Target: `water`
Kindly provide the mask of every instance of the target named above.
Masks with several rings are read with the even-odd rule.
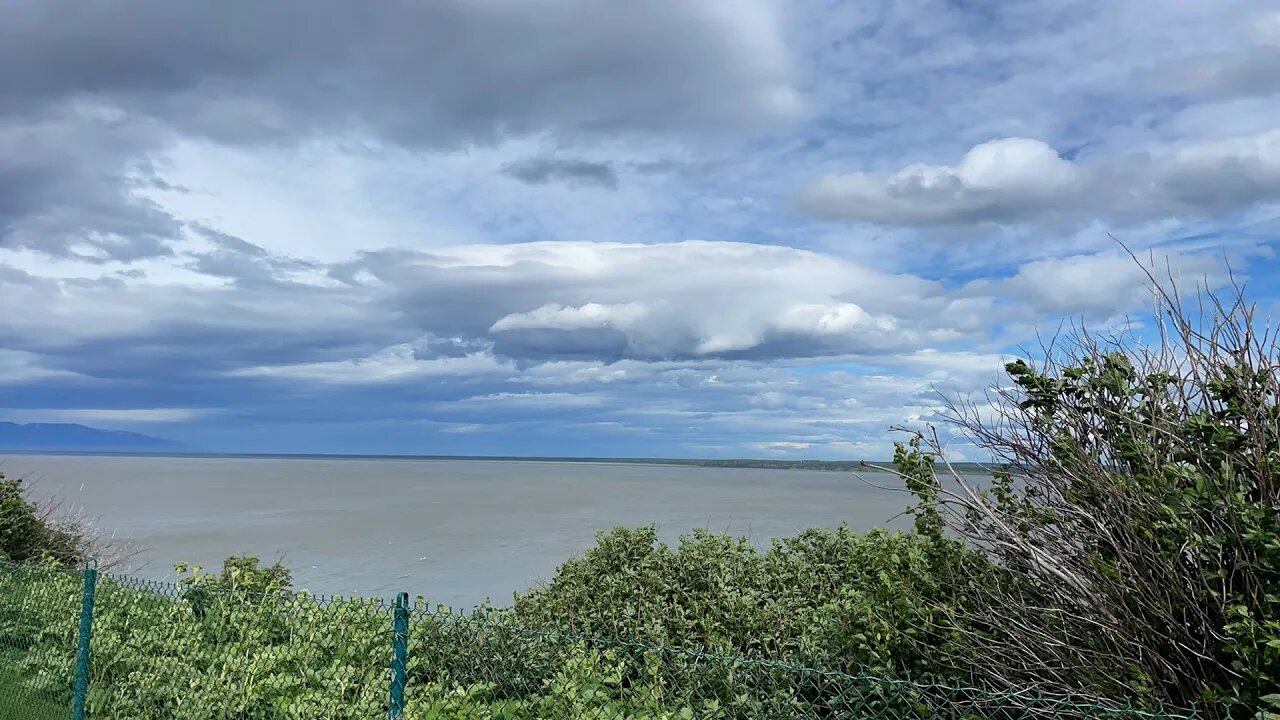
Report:
[[[487,599],[506,605],[514,592],[550,578],[563,560],[590,547],[599,529],[655,524],[669,541],[694,528],[733,532],[765,547],[771,539],[816,526],[834,527],[844,522],[859,530],[885,524],[909,503],[906,495],[869,486],[851,474],[835,472],[547,462],[312,458],[298,459],[14,455],[0,458],[0,472],[34,479],[37,496],[57,496],[97,518],[100,525],[145,550],[126,570],[152,579],[173,580],[173,563],[186,560],[216,570],[228,554],[254,554],[266,559],[283,558],[293,571],[296,586],[320,593],[388,597],[402,590],[459,608]],[[901,486],[891,475],[863,474],[868,481],[885,486]]]

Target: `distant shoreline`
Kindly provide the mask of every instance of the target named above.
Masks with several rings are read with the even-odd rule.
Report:
[[[825,471],[834,472],[875,471],[877,467],[892,467],[892,461],[856,460],[790,460],[744,459],[558,457],[522,456],[426,455],[333,454],[267,453],[157,452],[81,450],[18,450],[0,449],[0,455],[46,456],[137,457],[206,459],[324,460],[351,461],[363,460],[508,462],[637,465],[721,468]],[[971,472],[985,470],[979,463],[952,463],[954,469]]]

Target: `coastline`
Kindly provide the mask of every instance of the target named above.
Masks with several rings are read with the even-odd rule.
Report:
[[[628,458],[448,455],[407,455],[300,453],[261,453],[150,451],[56,450],[20,450],[0,449],[0,456],[142,457],[198,459],[316,460],[341,461],[459,462],[529,463],[552,464],[664,466],[744,469],[800,470],[834,472],[876,471],[893,465],[891,460],[785,460],[742,458],[730,459],[694,458]],[[951,465],[959,471],[980,472],[988,468],[980,463],[958,462]]]

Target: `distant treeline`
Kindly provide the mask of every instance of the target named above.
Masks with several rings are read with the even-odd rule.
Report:
[[[813,460],[769,460],[747,459],[714,459],[710,460],[678,461],[682,464],[686,463],[704,467],[755,468],[796,470],[844,471],[848,472],[865,471],[892,467],[892,461],[871,461],[861,460],[839,461]],[[978,463],[964,463],[952,462],[951,466],[961,473],[972,473],[989,472],[991,467]]]
[[[874,471],[879,468],[893,468],[893,460],[826,460],[804,459],[787,460],[757,459],[707,459],[685,458],[574,458],[570,457],[514,458],[460,458],[451,459],[473,459],[624,464],[639,464],[729,468],[757,468],[761,469],[835,471],[845,472]],[[953,462],[950,466],[960,473],[975,474],[990,472],[993,467],[982,463],[964,462]]]
[[[662,465],[698,467],[753,468],[788,470],[865,471],[891,467],[893,460],[794,460],[738,459],[656,458],[621,458],[599,457],[425,455],[299,454],[261,453],[220,453],[169,451],[151,452],[133,451],[45,450],[43,454],[58,455],[132,456],[194,458],[366,460],[478,461]],[[974,474],[990,471],[990,467],[977,463],[952,463],[952,467],[961,473]]]

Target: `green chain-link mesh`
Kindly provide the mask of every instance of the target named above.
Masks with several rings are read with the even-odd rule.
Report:
[[[392,719],[418,720],[591,719],[601,720],[970,719],[1019,720],[1073,718],[1168,720],[1192,717],[1085,698],[1050,697],[1033,691],[996,691],[833,672],[779,662],[523,627],[508,610],[480,610],[464,616],[398,599],[394,606],[379,601],[324,598],[294,592],[246,593],[198,585],[186,586],[101,574],[93,597],[91,648],[85,704],[88,718],[153,720]],[[71,718],[85,572],[0,564],[0,719]],[[1205,719],[1230,715],[1217,707]]]
[[[0,718],[18,720],[66,720],[72,716],[74,682],[83,589],[83,572],[0,563]]]
[[[586,718],[594,720],[799,720],[883,718],[893,720],[1080,718],[1149,720],[1200,717],[1080,697],[1055,697],[1032,690],[1010,691],[941,685],[870,675],[855,675],[757,658],[522,627],[509,612],[484,610],[465,617],[419,607],[414,616],[409,652],[408,718]],[[1214,717],[1229,717],[1225,709]]]

